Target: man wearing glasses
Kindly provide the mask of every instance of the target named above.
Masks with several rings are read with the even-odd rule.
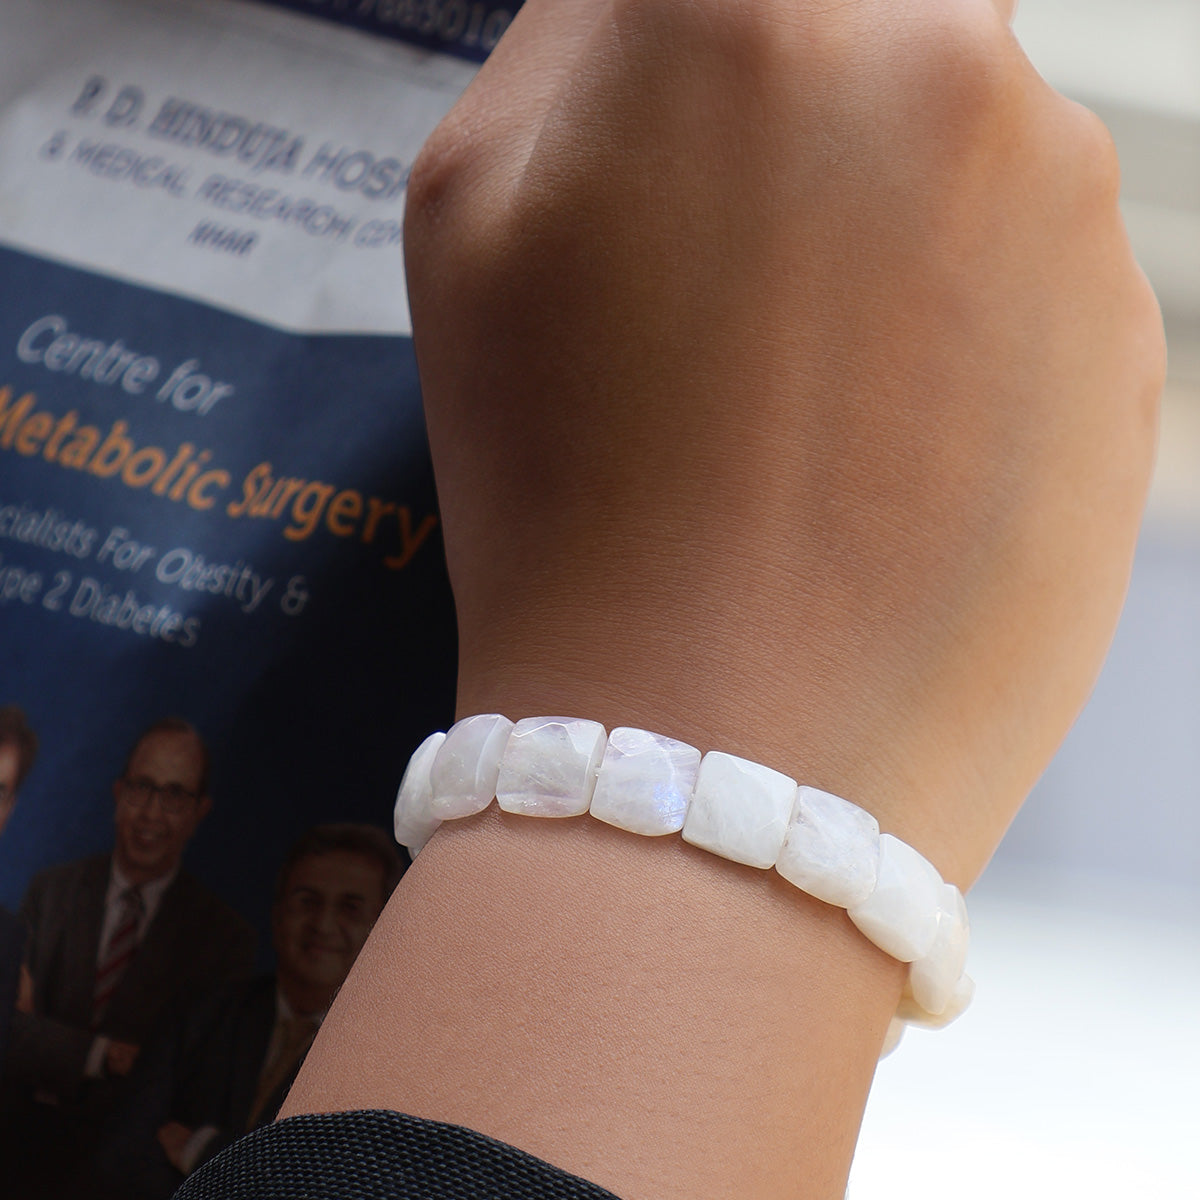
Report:
[[[87,1148],[100,1122],[122,1093],[122,1085],[152,1027],[177,998],[250,973],[254,937],[248,925],[180,866],[184,849],[210,808],[208,750],[195,728],[179,718],[166,718],[149,727],[135,743],[114,785],[115,844],[113,852],[50,868],[33,879],[21,909],[31,931],[27,964],[33,983],[33,1013],[15,1014],[7,1072],[10,1087],[18,1092],[12,1130],[19,1130],[17,1177],[39,1189],[69,1167],[68,1159]]]

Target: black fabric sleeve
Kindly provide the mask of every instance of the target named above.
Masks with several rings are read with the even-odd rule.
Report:
[[[197,1169],[176,1193],[175,1200],[619,1200],[612,1193],[515,1148],[468,1129],[381,1110],[297,1116],[257,1129]]]

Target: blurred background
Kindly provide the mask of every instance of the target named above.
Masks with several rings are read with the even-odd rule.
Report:
[[[1200,0],[1021,0],[1014,27],[1031,60],[1051,85],[1099,113],[1115,137],[1123,168],[1123,206],[1132,241],[1164,309],[1170,356],[1159,462],[1126,609],[1094,697],[970,898],[973,940],[969,970],[979,984],[975,1005],[958,1024],[937,1034],[914,1030],[879,1068],[851,1178],[850,1200],[954,1198],[1200,1198]]]

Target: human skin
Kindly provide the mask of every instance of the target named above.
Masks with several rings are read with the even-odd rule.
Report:
[[[978,874],[1088,695],[1120,612],[1153,454],[1164,350],[1156,303],[1131,255],[1117,208],[1117,162],[1101,124],[1039,79],[1007,28],[1008,9],[982,0],[865,0],[832,6],[793,0],[532,0],[417,162],[408,198],[406,249],[414,327],[460,632],[459,713],[568,714],[656,731],[760,761],[866,807],[964,889]],[[535,821],[493,812],[442,827],[403,881],[328,1018],[283,1113],[380,1106],[467,1125],[519,1146],[635,1200],[704,1196],[841,1197],[879,1045],[903,984],[903,969],[867,943],[843,915],[772,878],[669,839],[638,839],[590,820]]]
[[[142,738],[129,759],[124,776],[113,783],[116,863],[132,884],[141,884],[162,878],[178,867],[185,848],[211,806],[211,799],[200,791],[203,772],[203,752],[195,737],[187,732],[157,731]],[[130,797],[127,780],[146,780],[158,788],[179,787],[191,793],[191,798],[177,811],[170,811],[159,796],[151,796],[143,806],[138,804]]]
[[[277,958],[277,973],[282,991],[297,1014],[323,1013],[346,977],[382,907],[385,899],[380,865],[364,855],[341,849],[302,858],[294,865],[272,912],[273,941]]]
[[[0,832],[1,834],[15,807],[17,796],[17,780],[20,773],[20,749],[16,742],[0,742]]]
[[[157,731],[144,736],[134,748],[122,777],[113,782],[115,841],[114,860],[131,884],[145,884],[164,877],[179,867],[184,849],[212,805],[210,797],[201,793],[204,753],[194,734],[178,731]],[[146,804],[138,804],[130,794],[127,780],[147,780],[157,788],[180,787],[193,794],[179,811],[170,811],[159,796],[151,796]],[[112,1076],[125,1077],[132,1071],[141,1048],[136,1044],[111,1038],[105,1052],[105,1072]]]

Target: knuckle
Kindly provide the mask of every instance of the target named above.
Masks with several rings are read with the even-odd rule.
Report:
[[[1070,121],[1068,133],[1075,151],[1084,186],[1104,205],[1115,205],[1121,187],[1121,172],[1116,146],[1110,133],[1103,121],[1094,113],[1081,105],[1068,101],[1070,108]]]
[[[1125,288],[1119,289],[1118,309],[1113,313],[1118,323],[1111,328],[1109,360],[1113,364],[1112,395],[1117,407],[1109,411],[1133,475],[1148,477],[1153,466],[1161,400],[1167,378],[1167,352],[1162,318],[1156,297],[1144,275],[1130,257]]]
[[[486,244],[488,227],[495,217],[489,218],[482,193],[486,191],[486,150],[470,121],[453,109],[427,140],[411,166],[406,194],[403,222],[404,253],[412,287],[416,276],[427,275],[436,268],[438,273],[449,275],[470,260],[482,237]]]
[[[937,20],[928,20],[914,36],[916,69],[920,72],[920,90],[925,112],[952,135],[956,133],[975,135],[982,124],[989,124],[1010,95],[1011,72],[1004,45],[998,41],[989,25],[961,12],[942,13]]]
[[[451,119],[447,118],[434,131],[423,145],[412,165],[407,188],[405,225],[416,224],[425,219],[434,219],[447,205],[450,198],[459,190],[466,171],[465,140],[459,136]]]
[[[1144,366],[1144,379],[1140,399],[1142,409],[1156,415],[1167,378],[1167,347],[1162,315],[1157,299],[1148,281],[1139,271],[1139,286],[1137,290],[1135,323],[1136,335],[1138,340],[1137,353]]]

